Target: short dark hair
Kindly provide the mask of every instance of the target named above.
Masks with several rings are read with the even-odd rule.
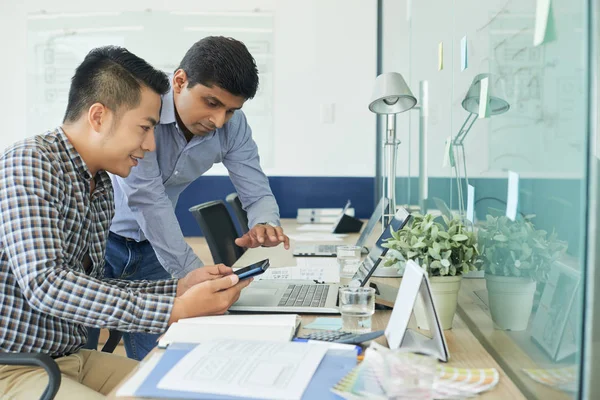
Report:
[[[124,106],[128,110],[134,108],[140,104],[142,85],[146,86],[158,94],[162,95],[168,92],[170,86],[167,75],[163,72],[155,69],[144,60],[122,47],[114,46],[104,46],[91,50],[76,70],[72,78],[69,92],[67,108],[63,122],[75,122],[93,103],[100,103],[118,115]]]
[[[208,87],[217,86],[236,96],[240,96],[247,100],[255,96],[259,84],[258,70],[254,59],[244,44],[236,39],[220,36],[210,36],[202,39],[194,44],[186,53],[179,66],[187,75],[189,88],[198,83]]]

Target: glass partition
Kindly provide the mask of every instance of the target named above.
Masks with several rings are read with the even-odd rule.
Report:
[[[574,398],[578,396],[580,362],[582,354],[582,325],[587,201],[586,192],[588,143],[587,114],[589,86],[587,80],[587,4],[567,1],[457,0],[445,2],[424,0],[404,2],[383,1],[383,72],[402,72],[416,96],[421,81],[428,81],[429,105],[427,147],[419,153],[419,121],[411,111],[397,116],[400,144],[397,177],[398,203],[418,204],[417,177],[419,157],[426,157],[428,179],[427,212],[440,214],[447,207],[473,229],[478,241],[480,271],[463,277],[459,296],[458,313],[527,398]],[[540,383],[542,374],[551,374],[558,383],[554,385]]]

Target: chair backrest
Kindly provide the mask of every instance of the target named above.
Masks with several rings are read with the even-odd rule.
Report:
[[[238,246],[234,242],[238,235],[230,215],[223,201],[218,200],[200,204],[190,208],[189,211],[193,214],[205,237],[210,250],[215,264],[222,263],[228,266],[233,265],[241,256],[246,251]]]
[[[229,203],[232,208],[237,219],[239,225],[241,229],[241,236],[249,231],[248,225],[249,225],[246,211],[243,209],[242,204],[237,193],[233,192],[226,197],[226,201]]]
[[[60,387],[61,381],[61,372],[55,360],[46,354],[36,353],[0,353],[0,365],[36,366],[43,368],[48,373],[48,383],[40,399],[41,400],[53,400],[55,397]]]

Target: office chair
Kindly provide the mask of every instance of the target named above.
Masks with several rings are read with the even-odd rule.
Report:
[[[113,353],[116,348],[118,345],[122,337],[122,332],[121,332],[117,330],[109,330],[109,337],[102,348],[101,352]]]
[[[41,400],[52,400],[56,395],[61,383],[61,372],[56,362],[48,354],[32,353],[0,353],[0,364],[8,365],[31,366],[38,366],[43,368],[48,373],[49,381],[40,399]]]
[[[241,235],[243,235],[249,231],[248,225],[249,225],[246,211],[243,209],[242,204],[237,193],[234,192],[226,196],[226,200],[234,211],[234,213],[241,229]]]
[[[189,211],[193,214],[205,237],[212,255],[215,264],[222,263],[228,266],[233,265],[241,256],[246,250],[236,245],[234,241],[238,237],[237,232],[230,215],[223,201],[218,200],[200,204],[190,208]]]

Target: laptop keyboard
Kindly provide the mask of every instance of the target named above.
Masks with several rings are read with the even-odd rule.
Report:
[[[278,306],[291,307],[324,307],[326,301],[329,288],[329,285],[315,284],[300,285],[290,284],[286,289],[283,296],[280,300]]]

